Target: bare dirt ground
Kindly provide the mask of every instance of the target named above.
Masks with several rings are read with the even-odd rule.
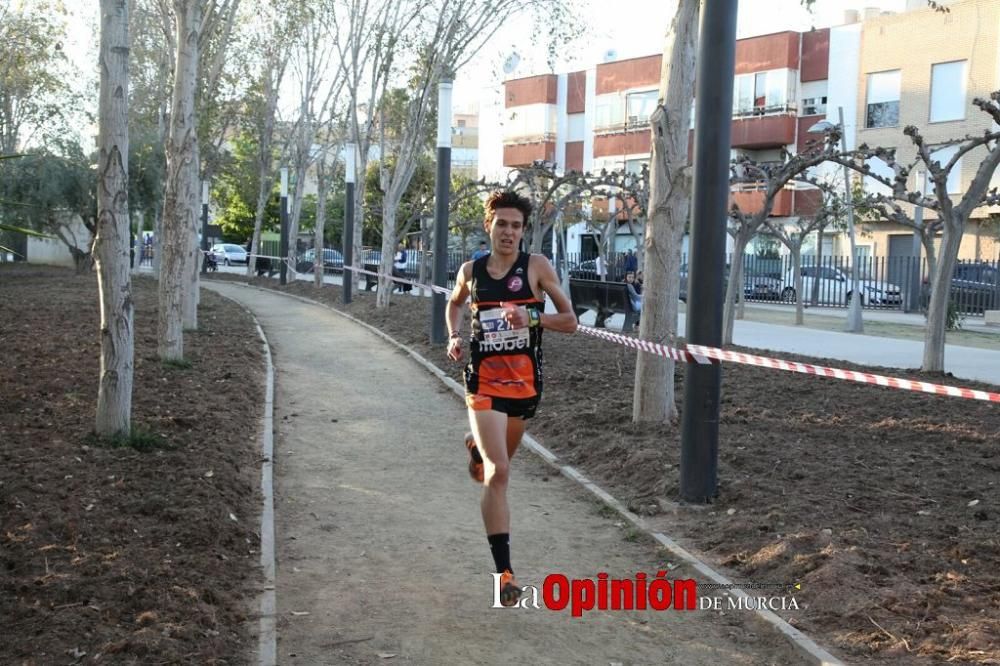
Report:
[[[257,290],[218,284],[212,286],[252,308],[268,335],[275,362],[275,501],[279,664],[324,665],[407,663],[426,665],[560,664],[799,664],[802,657],[774,633],[760,634],[745,613],[650,611],[586,613],[583,617],[542,609],[492,610],[492,563],[479,515],[480,488],[468,478],[462,438],[468,424],[463,403],[409,356],[328,309]],[[565,478],[555,476],[536,456],[515,455],[511,484],[512,556],[519,583],[539,586],[548,573],[593,579],[600,570],[618,578],[664,569],[669,559],[603,512],[589,494]],[[674,580],[693,576],[683,565],[669,571]]]
[[[850,661],[887,664],[1000,663],[1000,410],[994,405],[908,393],[740,366],[724,366],[719,499],[707,510],[677,509],[677,430],[634,425],[629,420],[634,352],[583,336],[546,338],[546,397],[530,431],[569,462],[579,466],[663,530],[741,580],[798,581],[803,610],[787,616],[799,627]],[[88,438],[96,395],[97,341],[96,283],[67,271],[4,266],[0,271],[0,349],[0,517],[0,663],[246,663],[253,648],[248,628],[257,585],[257,450],[254,438],[261,398],[261,349],[249,320],[237,305],[204,292],[200,332],[187,334],[190,367],[164,367],[155,358],[155,293],[152,281],[137,280],[135,421],[152,436],[148,450],[104,448]],[[425,344],[429,307],[424,299],[397,297],[386,313],[374,310],[371,297],[363,294],[346,309],[416,348],[457,378],[460,369],[444,360],[442,350]],[[367,638],[349,624],[323,634],[329,655],[386,663],[347,640]],[[337,305],[339,290],[299,284],[286,289]],[[384,611],[377,597],[361,585],[356,620]],[[646,553],[651,566],[658,560],[652,548],[615,536],[630,562]],[[446,633],[457,628],[434,616],[426,626]],[[379,553],[379,562],[405,567],[398,553]],[[527,468],[533,484],[548,478],[541,465]],[[527,615],[516,621],[521,632],[539,631]],[[477,536],[474,506],[463,539]],[[753,637],[735,627],[733,637],[752,645]],[[439,584],[432,570],[422,579]],[[478,574],[479,562],[463,564]],[[320,515],[317,530],[331,521]]]
[[[1000,409],[994,404],[939,397],[735,365],[724,365],[720,449],[720,495],[707,512],[674,507],[678,482],[678,431],[672,426],[654,427],[630,423],[635,352],[584,336],[547,335],[546,340],[546,394],[531,432],[571,464],[576,464],[663,529],[739,579],[801,582],[797,597],[807,608],[790,619],[801,629],[852,661],[893,664],[1000,663]],[[282,289],[339,306],[422,352],[458,379],[461,368],[446,361],[442,350],[427,344],[428,300],[397,296],[387,311],[374,310],[372,295],[362,294],[346,307],[339,303],[340,289],[297,283]],[[888,374],[948,383],[952,380],[896,368]],[[255,283],[274,288],[276,282],[262,278]],[[830,366],[864,369],[837,361]],[[995,386],[961,383],[996,391]],[[683,387],[682,368],[675,379]]]
[[[133,425],[146,434],[140,448],[110,448],[88,437],[93,422],[99,364],[97,288],[93,275],[79,276],[61,269],[4,265],[0,272],[0,476],[0,664],[166,664],[246,664],[253,648],[247,622],[258,587],[259,462],[257,436],[262,392],[262,348],[249,317],[237,304],[204,292],[199,331],[185,333],[187,367],[164,366],[156,357],[156,294],[154,281],[140,278],[134,282],[136,344]]]

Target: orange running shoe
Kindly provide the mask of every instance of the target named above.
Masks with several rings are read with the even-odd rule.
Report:
[[[484,469],[483,460],[476,444],[475,439],[472,433],[465,434],[465,445],[468,451],[470,459],[468,468],[471,478],[478,483],[483,483],[484,479]]]
[[[508,569],[501,574],[500,583],[500,602],[502,606],[509,607],[515,606],[519,600],[523,590],[517,585],[512,573]]]

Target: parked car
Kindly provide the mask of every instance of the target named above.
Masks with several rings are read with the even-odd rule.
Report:
[[[228,243],[214,244],[210,251],[214,256],[217,262],[221,263],[226,266],[233,264],[246,264],[248,260],[247,250],[239,245]]]
[[[963,263],[955,264],[951,282],[951,300],[960,312],[978,313],[988,310],[1000,309],[1000,267],[980,262]],[[925,311],[928,305],[930,293],[929,282],[925,281],[922,292],[922,303]]]
[[[803,266],[799,268],[802,279],[802,287],[805,298],[809,298],[813,291],[814,282],[819,281],[818,302],[839,305],[847,304],[852,296],[851,285],[851,277],[846,273],[836,268],[827,266]],[[902,302],[900,286],[862,276],[858,281],[861,294],[861,305],[871,305],[901,306]],[[781,296],[782,300],[794,301],[796,297],[794,278],[794,272],[791,268],[785,274]]]
[[[744,300],[777,300],[781,298],[782,288],[782,283],[780,279],[769,275],[747,273],[744,268]],[[680,270],[680,286],[679,299],[685,303],[687,298],[688,266],[684,263]],[[723,290],[727,288],[731,266],[727,265],[724,274]]]
[[[324,272],[343,272],[344,261],[342,253],[338,250],[331,248],[323,248],[323,262]],[[315,263],[315,248],[310,248],[303,253],[295,268],[297,272],[304,273],[312,271]]]
[[[590,280],[600,280],[596,266],[596,259],[581,261],[580,263],[570,267],[568,272],[570,278]],[[615,262],[607,267],[606,278],[607,281],[620,282],[624,282],[624,274]]]

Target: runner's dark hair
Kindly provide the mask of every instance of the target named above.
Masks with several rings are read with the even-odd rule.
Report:
[[[527,224],[532,210],[532,203],[526,198],[511,190],[498,190],[490,194],[484,205],[486,222],[492,222],[496,209],[501,208],[514,208],[522,212],[525,225]]]

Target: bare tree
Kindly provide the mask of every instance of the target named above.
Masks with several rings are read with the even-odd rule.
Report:
[[[206,89],[214,90],[239,0],[174,0],[168,9],[165,0],[159,0],[163,17],[173,14],[173,29],[166,32],[175,50],[172,100],[167,145],[167,170],[164,202],[163,257],[159,287],[158,353],[163,360],[183,359],[183,329],[197,327],[196,294],[200,254],[197,247],[196,229],[200,196],[199,170],[200,158],[196,104],[200,67],[200,54],[217,30],[221,35],[214,47],[212,59],[205,63]]]
[[[829,133],[822,148],[792,155],[782,150],[782,163],[757,163],[744,156],[734,161],[732,183],[751,183],[763,187],[760,208],[751,212],[744,211],[734,202],[731,207],[729,232],[735,240],[724,308],[723,344],[732,344],[734,323],[738,301],[744,287],[743,267],[745,250],[751,240],[765,225],[773,210],[778,195],[791,183],[810,170],[824,162],[842,156],[834,140],[834,133]]]
[[[133,305],[129,259],[130,245],[130,229],[128,203],[128,97],[129,25],[127,0],[101,0],[99,123],[98,210],[95,255],[98,277],[101,322],[100,326],[101,360],[95,426],[97,435],[110,436],[130,433],[134,362]]]
[[[198,140],[194,102],[197,82],[200,37],[202,29],[202,4],[200,0],[173,0],[175,46],[174,81],[167,145],[167,169],[163,224],[164,237],[159,286],[158,353],[162,360],[179,360],[183,358],[183,300],[185,293],[185,279],[192,265],[196,264],[192,244],[192,237],[196,221],[196,207],[200,191],[198,184]]]
[[[329,5],[320,3],[307,10],[307,18],[302,31],[302,38],[293,60],[299,87],[299,113],[294,134],[293,149],[291,153],[293,171],[295,178],[295,187],[289,219],[289,255],[286,259],[292,267],[296,261],[298,231],[304,196],[304,190],[307,170],[319,157],[314,145],[319,125],[325,123],[344,85],[346,71],[342,60],[333,60],[336,53],[335,43],[327,36],[335,26],[335,15],[329,11]],[[313,270],[318,266],[322,275],[322,256],[318,255]]]
[[[691,174],[688,158],[691,105],[695,90],[695,69],[699,7],[699,0],[678,0],[675,13],[666,35],[662,60],[660,86],[657,106],[650,118],[651,156],[648,214],[643,248],[644,266],[643,315],[640,320],[640,338],[668,345],[676,345],[679,295],[679,281],[682,239],[690,208]],[[637,351],[633,406],[633,422],[676,422],[678,414],[675,402],[674,377],[675,361]]]
[[[416,2],[411,5],[393,0],[348,0],[332,15],[336,25],[331,33],[346,71],[345,85],[350,103],[346,116],[350,140],[356,145],[357,155],[355,170],[356,192],[354,218],[355,222],[353,255],[354,267],[360,267],[365,194],[369,155],[377,118],[375,111],[381,104],[381,98],[386,89],[402,37],[426,7],[428,2]],[[359,281],[354,280],[353,289],[358,290]]]
[[[409,101],[406,112],[406,119],[391,169],[384,153],[380,162],[383,199],[382,276],[376,302],[378,308],[388,307],[391,291],[389,287],[393,248],[389,243],[395,235],[397,227],[396,212],[415,170],[417,160],[425,145],[429,128],[428,118],[436,100],[438,83],[445,77],[449,78],[474,56],[508,19],[528,9],[550,9],[552,16],[560,17],[561,0],[435,0],[430,11],[425,11],[415,39],[415,61],[409,73]]]
[[[1000,195],[995,188],[990,190],[991,179],[1000,162],[1000,130],[993,129],[1000,123],[1000,91],[996,91],[987,99],[976,98],[972,102],[993,121],[992,127],[977,135],[971,135],[938,144],[928,144],[919,129],[908,125],[903,131],[915,148],[915,157],[907,163],[898,164],[894,150],[862,145],[851,155],[845,155],[833,160],[846,165],[889,188],[890,193],[877,195],[867,200],[873,210],[881,209],[880,216],[913,227],[917,226],[898,202],[919,206],[934,213],[941,232],[940,247],[935,261],[930,228],[921,232],[928,235],[923,242],[930,268],[930,296],[925,333],[922,369],[927,372],[944,372],[945,334],[951,279],[967,221],[976,208],[1000,203]],[[980,159],[972,180],[960,195],[951,195],[948,190],[948,177],[966,156]],[[918,162],[924,164],[931,187],[931,193],[909,190],[907,183]],[[893,172],[893,177],[872,170],[868,161],[876,157],[886,163]],[[936,152],[949,148],[955,149],[946,163],[934,156]]]
[[[813,214],[797,216],[791,225],[782,224],[777,218],[768,218],[764,225],[768,233],[788,248],[791,260],[794,296],[796,305],[795,325],[804,325],[804,297],[802,284],[801,265],[802,246],[808,236],[842,218],[844,209],[843,201],[832,189],[829,184],[803,178],[805,182],[821,187],[823,201]],[[744,290],[740,290],[742,302]],[[814,284],[818,284],[820,280],[814,280]],[[823,244],[820,238],[818,246]]]
[[[263,52],[259,82],[262,101],[253,120],[258,149],[258,191],[251,242],[252,254],[248,258],[247,275],[251,277],[255,273],[265,210],[274,182],[273,165],[275,148],[274,141],[274,132],[279,94],[300,29],[300,23],[297,4],[270,0],[258,6],[259,47]]]

